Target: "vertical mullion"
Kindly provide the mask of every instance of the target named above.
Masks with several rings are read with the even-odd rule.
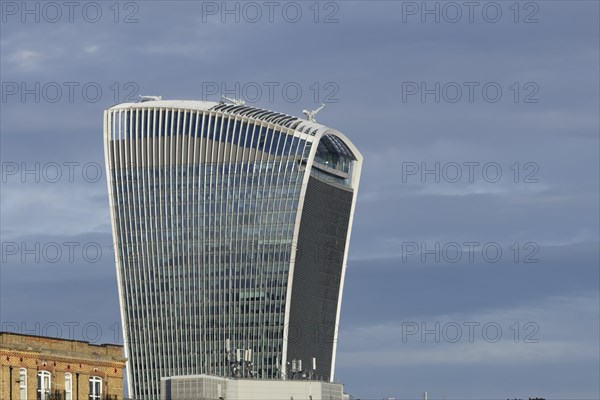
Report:
[[[171,182],[171,191],[173,194],[173,201],[171,205],[172,221],[171,225],[175,231],[173,237],[174,250],[172,254],[174,261],[174,269],[177,273],[177,281],[178,285],[175,294],[175,313],[177,322],[174,327],[174,347],[175,351],[174,358],[174,369],[172,373],[180,375],[182,363],[182,349],[183,349],[181,324],[183,320],[182,309],[182,294],[184,286],[182,275],[184,275],[184,269],[181,260],[183,259],[182,254],[180,224],[179,216],[180,212],[180,201],[182,193],[180,161],[181,150],[180,141],[180,128],[181,110],[177,110],[177,117],[174,134],[172,138],[174,146],[171,150],[172,157],[170,165],[174,165],[174,175],[172,169],[172,176],[175,180]]]
[[[243,260],[245,252],[242,245],[244,236],[240,232],[243,228],[243,219],[240,212],[243,208],[244,201],[242,199],[242,184],[243,156],[244,148],[241,146],[242,138],[245,138],[245,132],[242,130],[243,126],[243,118],[237,118],[237,128],[235,133],[238,135],[235,160],[235,175],[234,179],[235,187],[234,203],[236,203],[235,216],[233,223],[234,227],[232,237],[235,248],[234,254],[235,270],[236,274],[235,277],[236,281],[240,281],[246,270],[246,266]],[[240,307],[238,317],[238,329],[243,332],[242,338],[250,349],[252,346],[252,339],[249,327],[246,322],[247,320],[247,314],[245,304],[240,301],[237,307]]]
[[[266,275],[266,282],[273,282],[273,278],[275,271],[275,265],[274,256],[272,252],[274,247],[274,242],[277,237],[277,227],[274,221],[276,217],[276,208],[278,203],[277,192],[277,180],[279,171],[279,167],[276,162],[276,150],[280,141],[281,135],[277,135],[279,138],[275,144],[276,126],[273,126],[272,134],[269,139],[269,148],[266,155],[267,159],[267,164],[271,165],[271,169],[269,170],[269,174],[265,176],[265,180],[268,180],[268,191],[269,195],[268,199],[267,208],[269,216],[268,221],[268,234],[265,236],[268,243],[267,249],[267,265],[269,269]],[[272,351],[274,344],[276,331],[273,326],[273,315],[271,309],[271,302],[269,298],[264,296],[264,309],[266,309],[266,315],[265,322],[269,321],[268,325],[269,329],[267,352],[265,353],[272,356]],[[265,290],[270,290],[274,288],[265,286]]]
[[[198,138],[198,126],[201,114],[198,110],[195,111],[195,124],[193,128],[192,182],[191,209],[192,227],[192,266],[194,270],[194,290],[190,295],[190,299],[196,302],[192,316],[194,357],[190,373],[203,373],[201,366],[199,364],[200,346],[200,339],[198,334],[199,324],[199,316],[202,303],[198,294],[199,290],[201,275],[201,270],[199,258],[200,253],[199,244],[201,242],[200,235],[201,230],[200,223],[200,216],[198,209],[201,200],[199,186],[199,170],[201,163],[199,159]],[[190,122],[190,129],[192,127]]]
[[[123,124],[123,138],[121,152],[122,161],[121,166],[123,172],[122,181],[123,211],[123,232],[125,237],[124,250],[124,257],[130,277],[132,310],[132,314],[135,318],[135,323],[133,324],[135,331],[135,340],[138,341],[140,340],[139,322],[140,320],[138,315],[139,309],[137,283],[135,272],[130,254],[131,243],[130,228],[131,221],[129,196],[129,181],[130,177],[128,171],[130,138],[127,131],[131,129],[131,110],[124,113]],[[142,351],[138,345],[136,357],[138,361],[143,360]],[[141,377],[139,361],[136,366],[137,370],[136,373],[139,380]]]
[[[219,227],[218,238],[219,244],[218,265],[219,297],[220,309],[226,310],[226,297],[225,266],[223,260],[224,256],[223,253],[226,246],[226,241],[223,236],[224,232],[225,216],[223,209],[226,204],[224,200],[226,197],[226,189],[224,175],[225,177],[225,164],[222,159],[222,154],[224,145],[223,140],[223,135],[225,123],[225,114],[220,114],[219,137],[217,141],[218,148],[216,161],[219,174],[219,181],[220,190],[218,202]],[[221,339],[227,324],[224,314],[224,312],[219,312],[219,326],[217,338],[215,342],[216,352],[216,362],[218,370],[218,375],[222,375],[221,360],[222,360],[221,347]]]
[[[216,195],[212,185],[216,186],[215,179],[215,143],[214,139],[215,135],[215,128],[217,117],[217,113],[211,113],[211,119],[208,126],[209,131],[208,133],[210,149],[209,178],[209,210],[208,214],[211,221],[209,230],[210,236],[211,253],[209,259],[209,283],[210,309],[211,320],[209,346],[209,360],[208,364],[210,369],[208,373],[215,374],[213,359],[215,337],[215,333],[218,328],[218,323],[215,311],[218,305],[217,300],[217,295],[218,287],[216,272],[216,245],[217,241],[216,234]],[[213,195],[215,199],[213,202]]]
[[[126,213],[125,224],[126,248],[128,269],[130,272],[132,281],[133,312],[136,320],[134,325],[136,331],[135,340],[139,342],[143,340],[142,324],[140,316],[141,312],[140,290],[139,279],[139,270],[136,266],[134,254],[132,254],[133,236],[132,199],[132,190],[131,174],[128,167],[132,164],[132,143],[133,119],[134,111],[131,109],[125,113],[123,150],[124,160],[122,167],[125,173],[124,186],[124,199],[126,203],[124,216]],[[137,356],[138,360],[143,362],[145,358],[145,353],[142,341],[142,346],[138,346],[138,352]],[[141,363],[137,364],[137,373],[139,379],[143,375],[140,369]]]
[[[210,193],[207,189],[207,171],[210,166],[208,151],[209,146],[208,137],[210,133],[211,113],[205,111],[203,114],[203,119],[201,127],[201,141],[204,145],[202,161],[202,177],[201,181],[202,185],[202,190],[201,194],[202,202],[202,210],[201,212],[203,224],[203,234],[201,258],[202,260],[202,307],[201,330],[203,339],[201,342],[203,347],[202,352],[202,373],[209,374],[210,372],[208,361],[210,348],[208,332],[208,323],[210,316],[210,310],[209,306],[210,302],[210,280],[209,257],[206,250],[211,238],[210,231],[211,227],[210,218]]]
[[[252,122],[252,132],[250,135],[250,143],[249,148],[253,150],[249,152],[248,163],[248,172],[250,185],[250,189],[248,197],[248,202],[253,205],[250,208],[250,212],[252,224],[249,227],[248,231],[249,241],[249,245],[252,249],[252,262],[250,268],[255,279],[256,284],[258,285],[261,271],[261,266],[258,259],[259,250],[258,243],[255,239],[254,230],[259,226],[258,219],[260,215],[258,211],[258,193],[259,187],[258,183],[257,166],[258,151],[256,144],[260,135],[261,126],[258,121],[248,120]],[[259,304],[255,303],[253,308],[252,319],[252,325],[256,336],[261,338],[259,345],[259,350],[262,345],[262,336],[258,331],[260,330],[259,317],[257,310]],[[264,365],[263,359],[260,365]],[[260,354],[264,354],[261,350]],[[252,172],[250,176],[250,169]]]
[[[182,149],[182,172],[186,171],[185,179],[181,180],[185,182],[182,209],[182,232],[183,244],[185,272],[186,288],[184,295],[184,311],[185,317],[183,330],[185,343],[185,367],[183,374],[188,375],[192,373],[190,364],[191,356],[190,330],[193,304],[188,301],[192,292],[190,272],[191,271],[190,252],[190,248],[192,243],[190,239],[190,229],[189,225],[190,217],[190,164],[193,162],[190,159],[191,146],[190,148],[191,138],[191,133],[188,124],[191,124],[191,111],[185,111],[184,116],[181,140],[183,144]]]
[[[144,283],[137,286],[142,290],[141,296],[144,308],[141,314],[144,316],[144,327],[143,335],[145,356],[144,357],[146,366],[152,353],[149,348],[149,323],[148,312],[149,308],[146,300],[149,294],[148,282],[145,278],[147,272],[142,266],[140,254],[140,242],[139,227],[135,226],[140,222],[136,221],[140,214],[139,205],[140,196],[139,177],[139,164],[138,155],[140,143],[140,114],[143,114],[143,109],[137,108],[135,110],[134,127],[136,131],[132,131],[130,139],[132,156],[130,166],[135,178],[131,183],[131,188],[136,187],[136,193],[132,193],[132,203],[131,214],[136,218],[132,218],[132,224],[133,228],[132,233],[134,240],[134,257],[138,272],[139,279]],[[154,370],[145,367],[146,373],[149,377],[152,386],[155,386],[154,379]]]
[[[124,115],[123,110],[112,111],[113,119],[113,124],[112,161],[113,190],[115,201],[114,209],[116,216],[115,222],[118,227],[117,247],[118,251],[116,255],[119,259],[119,273],[121,277],[124,307],[124,322],[123,331],[126,332],[124,339],[131,343],[131,339],[134,335],[130,315],[130,310],[132,309],[131,276],[131,272],[127,267],[124,255],[124,245],[123,240],[126,236],[124,216],[123,189],[123,177],[125,170],[122,147],[124,142]],[[130,368],[128,374],[134,381],[132,387],[137,388],[137,384],[139,378],[135,368]],[[134,359],[134,362],[129,364],[137,367],[139,360],[136,353],[131,353],[131,347],[127,346],[130,351],[130,357]]]
[[[259,238],[264,234],[265,224],[263,219],[265,211],[265,185],[263,175],[263,171],[266,167],[264,159],[264,147],[261,151],[257,148],[263,131],[266,137],[268,130],[268,124],[257,121],[260,126],[257,137],[258,141],[256,148],[257,150],[255,155],[258,160],[258,175],[256,179],[257,185],[257,194],[256,207],[255,211],[260,220],[259,229]],[[268,342],[268,329],[265,324],[265,315],[263,302],[260,298],[257,302],[258,313],[257,318],[258,327],[263,330],[261,345],[261,354],[263,354],[263,359],[266,352],[266,346]],[[260,257],[260,262],[257,262],[257,284],[258,287],[265,287],[265,277],[267,273],[266,264],[263,255],[263,251],[265,244],[263,239],[262,247],[259,245],[257,253]],[[260,192],[260,199],[257,197]]]
[[[150,289],[147,295],[149,311],[150,329],[150,340],[148,344],[151,354],[156,354],[156,349],[158,330],[158,324],[155,316],[157,307],[156,300],[156,281],[153,279],[155,266],[154,267],[153,247],[151,207],[152,205],[151,192],[149,184],[151,167],[149,159],[149,153],[151,148],[152,142],[150,131],[150,127],[155,125],[150,122],[156,112],[151,109],[145,109],[145,125],[142,131],[142,137],[139,139],[142,144],[142,164],[138,167],[141,172],[142,182],[142,188],[141,192],[143,203],[143,216],[142,220],[144,224],[143,228],[144,232],[144,255],[146,275],[148,281],[147,285]]]
[[[154,337],[154,343],[153,354],[162,354],[164,351],[164,313],[162,299],[163,284],[164,278],[160,273],[162,268],[161,260],[162,246],[161,230],[162,226],[161,221],[161,205],[162,199],[161,176],[161,153],[162,149],[161,140],[161,131],[163,110],[159,108],[155,108],[152,117],[152,132],[148,134],[148,151],[151,152],[151,163],[149,157],[148,162],[152,166],[148,168],[148,180],[151,184],[152,190],[149,190],[148,197],[153,199],[150,202],[152,208],[148,212],[152,214],[150,221],[152,228],[150,232],[151,241],[150,244],[152,251],[152,260],[149,264],[151,269],[154,292],[151,298],[152,312],[155,316],[156,323]],[[153,369],[160,368],[160,360],[158,365],[154,364]]]
[[[176,192],[173,188],[173,182],[175,178],[174,171],[176,169],[174,165],[174,132],[176,113],[176,109],[170,109],[171,116],[170,121],[169,140],[169,152],[167,162],[169,176],[168,187],[167,191],[169,200],[166,208],[166,212],[168,216],[167,224],[167,228],[169,232],[169,244],[170,252],[166,253],[170,256],[176,254],[176,246],[174,236],[174,226],[175,219],[173,215],[173,205],[175,201]],[[177,319],[177,314],[174,309],[176,306],[176,297],[172,288],[169,294],[169,312],[170,316],[175,317],[175,325],[171,319],[169,326],[170,348],[168,360],[170,361],[168,371],[169,375],[176,373],[176,346],[175,327]],[[176,261],[169,257],[169,269],[171,273],[170,281],[174,283],[173,272],[176,272]]]
[[[283,231],[278,235],[278,243],[276,246],[278,257],[273,261],[276,265],[274,271],[276,286],[274,291],[276,295],[272,305],[276,312],[272,314],[277,327],[276,331],[277,333],[274,345],[272,356],[277,359],[280,353],[279,349],[282,344],[284,327],[281,324],[280,318],[281,310],[281,298],[284,282],[282,268],[283,261],[280,255],[287,253],[288,245],[287,220],[283,217],[286,215],[285,206],[289,197],[288,174],[288,168],[290,164],[288,155],[284,153],[289,136],[294,134],[289,129],[285,129],[285,133],[283,130],[279,133],[279,140],[277,149],[283,147],[279,161],[279,170],[277,182],[277,190],[280,191],[280,197],[278,201],[278,207],[275,213],[277,220],[277,230]],[[283,174],[280,172],[283,168]],[[282,169],[282,162],[284,164]]]
[[[168,293],[170,282],[165,270],[168,266],[165,265],[165,255],[164,251],[168,242],[166,235],[166,214],[165,210],[167,194],[166,182],[166,170],[167,166],[166,147],[166,142],[168,134],[168,130],[167,121],[169,120],[170,110],[166,108],[161,110],[159,117],[159,131],[157,132],[158,148],[156,154],[158,170],[158,182],[158,201],[156,205],[156,209],[158,213],[157,225],[158,253],[157,261],[159,268],[158,274],[159,274],[161,286],[160,294],[161,312],[161,326],[162,346],[161,357],[159,360],[158,367],[161,375],[166,376],[166,372],[167,363],[164,358],[169,358],[169,351],[168,330],[167,317],[168,313],[167,306],[169,302]]]

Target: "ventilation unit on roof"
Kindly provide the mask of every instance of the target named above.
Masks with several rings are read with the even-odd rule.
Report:
[[[144,96],[140,95],[139,98],[139,102],[143,102],[152,101],[162,100],[162,96]]]

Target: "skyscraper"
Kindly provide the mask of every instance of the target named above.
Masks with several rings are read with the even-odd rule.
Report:
[[[145,399],[157,399],[161,377],[193,374],[240,375],[236,362],[239,348],[247,360],[242,373],[260,378],[291,379],[297,370],[308,370],[318,379],[333,380],[338,325],[349,240],[362,161],[359,151],[342,133],[314,122],[311,114],[308,120],[242,105],[197,101],[169,101],[157,99],[117,105],[104,112],[104,143],[116,263],[130,395]],[[311,369],[315,357],[316,370]]]

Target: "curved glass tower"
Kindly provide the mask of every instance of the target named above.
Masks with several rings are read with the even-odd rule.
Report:
[[[116,105],[104,112],[104,141],[110,205],[127,364],[129,395],[142,399],[157,399],[161,377],[196,374],[227,376],[251,376],[267,379],[292,379],[303,369],[316,379],[333,380],[337,334],[347,254],[362,158],[355,146],[340,132],[310,121],[262,109],[213,102],[154,100]]]

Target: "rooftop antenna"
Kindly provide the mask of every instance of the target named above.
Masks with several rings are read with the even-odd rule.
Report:
[[[245,352],[245,367],[244,369],[248,376],[250,377],[254,377],[254,372],[252,360],[252,349],[246,349]]]
[[[320,107],[315,110],[310,111],[306,110],[301,111],[306,115],[307,120],[314,123],[316,121],[315,117],[318,112],[322,110],[325,106],[325,104],[322,104]]]
[[[223,99],[227,101],[236,106],[243,106],[246,104],[244,100],[243,99],[229,98],[225,96],[221,96],[222,101]]]

